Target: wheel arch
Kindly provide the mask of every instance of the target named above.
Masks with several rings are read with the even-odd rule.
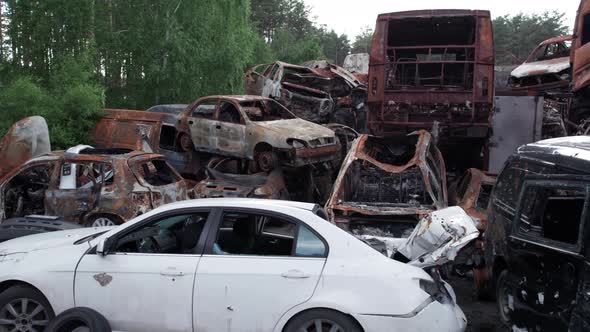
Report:
[[[365,330],[361,323],[351,314],[344,309],[336,305],[331,305],[327,304],[307,306],[303,303],[303,307],[299,306],[294,307],[282,316],[279,321],[276,325],[273,331],[278,332],[284,332],[287,324],[297,317],[307,312],[318,310],[327,310],[339,313],[344,315],[350,318],[358,325],[362,332],[365,332]]]
[[[9,279],[4,281],[0,282],[0,293],[2,293],[7,290],[13,287],[20,286],[28,287],[29,288],[33,289],[41,294],[50,305],[51,305],[51,303],[47,297],[41,289],[32,284],[31,283],[16,279]]]
[[[266,142],[262,141],[256,143],[252,151],[252,158],[254,158],[256,153],[258,152],[267,151],[273,151],[274,149],[274,147],[270,144]]]

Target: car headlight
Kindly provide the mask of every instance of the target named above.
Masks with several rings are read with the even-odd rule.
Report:
[[[287,142],[290,145],[294,148],[297,149],[304,148],[305,146],[305,142],[301,140],[293,139],[288,139]]]

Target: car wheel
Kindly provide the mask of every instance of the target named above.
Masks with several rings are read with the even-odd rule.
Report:
[[[502,322],[507,325],[511,325],[511,314],[513,310],[514,292],[511,288],[507,281],[509,273],[508,270],[503,270],[500,274],[497,280],[496,285],[496,296],[498,308],[499,315]]]
[[[79,307],[66,310],[53,319],[47,327],[46,332],[111,332],[112,330],[106,318],[99,313],[92,309],[83,307]]]
[[[278,158],[275,153],[271,150],[267,150],[269,151],[263,151],[257,152],[255,158],[257,163],[260,170],[265,172],[269,172],[271,171],[278,166]]]
[[[44,331],[49,322],[55,315],[49,303],[43,295],[38,291],[32,288],[24,286],[13,286],[0,294],[0,331]]]
[[[350,317],[336,311],[325,309],[317,309],[313,310],[307,311],[293,318],[287,325],[284,330],[286,332],[321,332],[325,331],[338,332],[358,332],[362,331],[361,327]]]
[[[99,227],[112,226],[116,226],[118,225],[117,220],[115,217],[107,215],[98,215],[100,216],[91,217],[86,224],[87,227]]]

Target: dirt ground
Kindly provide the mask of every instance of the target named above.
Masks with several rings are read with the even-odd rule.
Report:
[[[467,332],[501,332],[510,331],[510,329],[501,324],[499,319],[495,302],[491,301],[483,301],[477,300],[473,290],[472,280],[469,277],[463,278],[455,276],[450,276],[447,280],[452,286],[456,293],[458,303],[464,312],[468,321]]]

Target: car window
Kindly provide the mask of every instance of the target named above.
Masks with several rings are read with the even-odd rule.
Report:
[[[326,257],[326,247],[323,241],[305,225],[300,224],[298,228],[298,233],[296,247],[295,251],[295,255],[301,257]]]
[[[578,240],[579,231],[586,200],[586,192],[585,188],[569,188],[555,185],[549,186],[540,184],[526,186],[521,199],[521,212],[519,218],[518,230],[521,234],[539,237],[568,244],[576,244]]]
[[[488,207],[489,201],[493,187],[493,185],[489,184],[481,184],[481,186],[478,197],[475,203],[475,208],[485,209]]]
[[[171,184],[180,181],[181,179],[165,161],[157,159],[152,159],[152,160],[134,165],[133,168],[137,176],[150,185],[155,186],[162,186]]]
[[[251,101],[241,102],[240,104],[242,108],[245,112],[248,118],[252,121],[258,122],[267,121],[272,121],[297,118],[296,116],[283,106],[276,102],[272,100],[260,100],[256,101]]]
[[[222,102],[220,106],[219,114],[218,119],[220,121],[229,123],[240,124],[241,122],[241,118],[240,114],[238,110],[233,103],[227,102]]]
[[[117,241],[113,252],[126,253],[172,254],[194,254],[194,250],[199,240],[208,217],[208,212],[196,212],[194,213],[185,213],[163,217],[155,220],[132,231],[126,234]]]
[[[205,100],[200,103],[195,107],[191,113],[192,117],[209,119],[213,119],[214,112],[217,104],[217,100]]]
[[[76,163],[64,162],[62,166],[60,174],[60,189],[91,189],[101,185],[107,190],[112,190],[115,175],[113,167],[111,163],[95,162],[84,162]]]
[[[218,231],[216,240],[212,253],[217,254],[252,255],[269,256],[288,256],[292,255],[296,228],[296,224],[284,219],[253,213],[224,212],[220,229]]]
[[[519,160],[511,163],[502,171],[496,183],[494,191],[494,197],[501,201],[506,205],[514,209],[519,197],[523,178],[528,175],[546,174],[554,171],[552,167],[538,164],[524,160]]]

